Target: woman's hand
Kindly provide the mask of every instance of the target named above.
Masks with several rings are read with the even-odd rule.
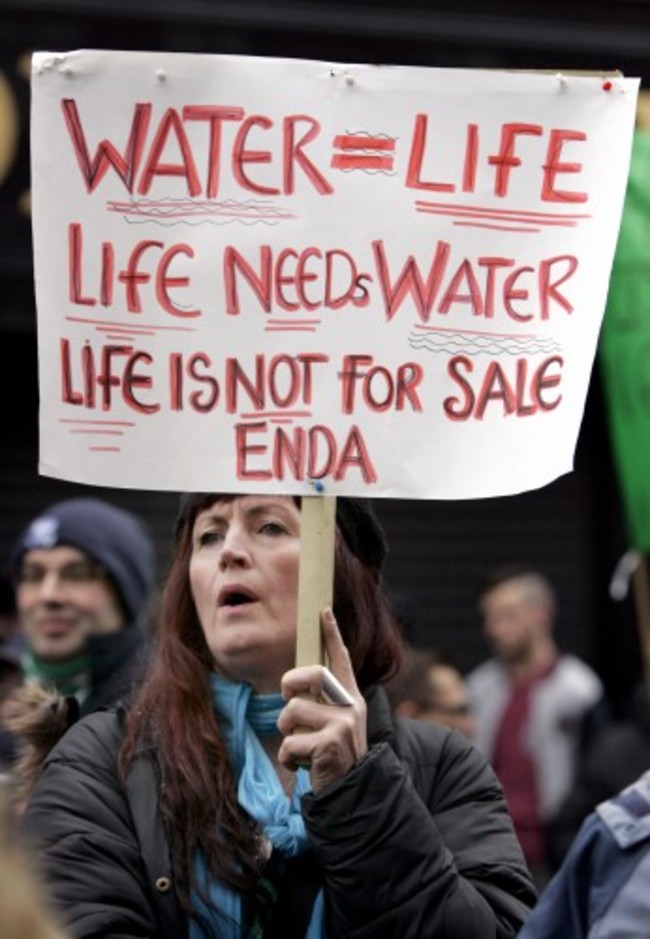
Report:
[[[312,789],[316,792],[345,775],[367,752],[366,704],[357,686],[348,651],[342,639],[331,608],[321,612],[321,628],[331,671],[351,697],[353,703],[349,707],[328,703],[323,693],[327,669],[320,665],[298,667],[286,672],[282,679],[281,692],[288,703],[281,713],[278,722],[278,728],[285,738],[278,752],[278,760],[288,769],[295,770],[300,766],[309,766]]]

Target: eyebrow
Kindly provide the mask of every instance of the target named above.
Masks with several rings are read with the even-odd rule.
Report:
[[[291,503],[283,501],[274,501],[255,504],[250,509],[246,509],[246,514],[249,514],[253,516],[262,515],[267,512],[272,511],[279,511],[285,514],[291,514],[290,509]]]
[[[24,566],[41,567],[48,566],[52,561],[52,549],[32,549],[23,555],[19,565]],[[71,564],[83,563],[94,560],[83,552],[75,548],[70,549],[76,553],[70,554],[59,555],[54,559],[54,563],[59,563],[59,566],[66,566]],[[33,556],[37,553],[36,557]]]
[[[83,565],[94,565],[98,564],[92,558],[79,558],[77,559],[70,559],[58,565],[51,565],[44,561],[24,561],[21,565],[22,568],[30,568],[56,571],[57,570],[62,570],[72,566]]]

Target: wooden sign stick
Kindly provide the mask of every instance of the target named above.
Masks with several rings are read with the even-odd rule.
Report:
[[[301,512],[301,552],[299,574],[297,638],[296,643],[296,665],[326,664],[320,626],[320,612],[333,603],[334,547],[336,524],[336,496],[303,496]]]

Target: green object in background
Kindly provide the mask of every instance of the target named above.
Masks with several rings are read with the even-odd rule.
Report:
[[[598,357],[604,383],[608,420],[630,542],[633,547],[644,553],[650,553],[650,132],[636,129],[634,138],[628,184],[610,283],[606,311],[601,331]]]

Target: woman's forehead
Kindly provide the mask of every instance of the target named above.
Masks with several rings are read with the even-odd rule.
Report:
[[[276,508],[281,511],[289,511],[293,514],[299,515],[300,511],[293,497],[279,494],[246,494],[239,496],[225,495],[217,495],[213,501],[207,504],[197,512],[195,522],[206,517],[228,519],[239,513],[246,514],[254,514]]]

